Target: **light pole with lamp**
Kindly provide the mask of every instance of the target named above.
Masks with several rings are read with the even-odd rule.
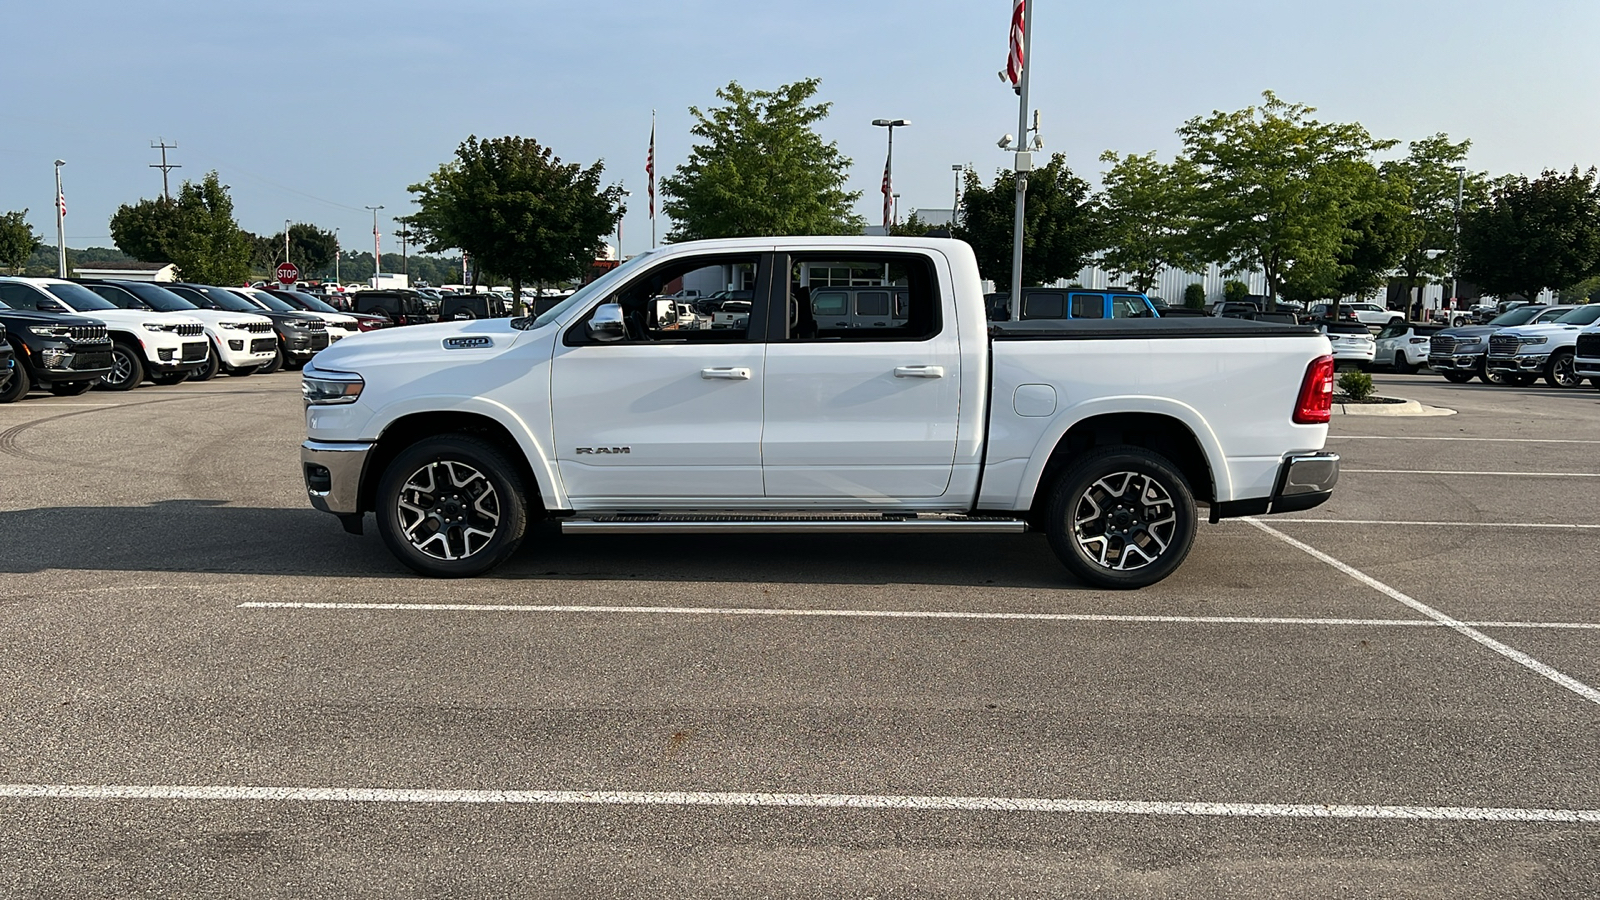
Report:
[[[959,207],[962,175],[965,167],[961,164],[953,164],[951,168],[954,175],[954,188],[953,203],[949,228],[951,237],[954,237],[954,231],[956,224]]]
[[[290,236],[291,220],[285,219],[284,242],[285,263],[290,263]]]
[[[893,211],[892,224],[897,227],[899,223],[898,210],[898,203],[901,196],[899,192],[895,192],[892,194],[893,200]]]
[[[892,162],[893,132],[894,128],[908,126],[912,123],[906,119],[873,119],[872,124],[878,127],[886,127],[888,131],[888,142],[886,162],[882,187],[884,197],[883,212],[883,226],[887,234],[892,220]]]
[[[377,213],[385,208],[383,205],[369,206],[364,207],[372,212],[373,216],[374,260],[374,273],[372,283],[373,288],[378,287],[378,277],[381,272],[381,263],[378,225],[377,220]]]
[[[623,224],[624,214],[618,215],[617,226],[617,243],[616,258],[619,264],[623,259]],[[620,192],[623,198],[631,197],[631,191],[624,190]]]
[[[342,286],[340,279],[340,257],[342,254],[342,248],[340,244],[339,233],[339,228],[335,227],[335,234],[336,251],[335,258],[335,284]]]
[[[1459,245],[1461,218],[1461,211],[1463,202],[1465,166],[1458,165],[1452,168],[1458,178],[1458,188],[1456,198],[1454,214],[1454,244],[1452,248],[1452,271],[1451,298],[1459,307],[1459,285],[1460,251]]]
[[[66,254],[64,243],[64,196],[62,192],[61,173],[61,168],[66,162],[57,158],[54,162],[57,197],[55,198],[58,254],[58,277],[64,280],[67,276]]]

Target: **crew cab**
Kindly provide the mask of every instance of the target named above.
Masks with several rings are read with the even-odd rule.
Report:
[[[1580,330],[1600,320],[1600,303],[1575,307],[1548,323],[1501,329],[1490,336],[1486,365],[1489,371],[1496,372],[1518,384],[1530,384],[1541,375],[1550,386],[1570,388],[1581,386],[1583,379],[1575,368],[1575,348]]]
[[[609,534],[695,532],[1046,533],[1057,556],[1084,583],[1130,589],[1158,582],[1182,564],[1198,528],[1197,504],[1208,505],[1211,519],[1303,510],[1326,501],[1338,480],[1339,456],[1324,450],[1335,372],[1328,339],[1310,327],[1220,319],[1121,319],[988,322],[976,258],[964,242],[935,238],[753,238],[671,244],[634,257],[537,318],[453,322],[376,332],[329,348],[302,372],[308,438],[300,453],[309,502],[360,534],[367,511],[400,562],[431,577],[473,576],[494,568],[516,551],[531,518],[556,518],[565,531]],[[651,299],[677,279],[754,284],[750,311],[739,327],[677,331],[653,320]],[[871,277],[907,298],[905,321],[883,328],[826,328],[805,301],[838,279],[853,287]]]
[[[9,278],[0,285],[0,298],[12,307],[43,312],[87,315],[104,323],[113,342],[111,349],[111,369],[102,376],[99,383],[110,390],[131,390],[149,377],[165,379],[170,376],[184,376],[204,363],[208,352],[203,326],[200,320],[180,315],[163,315],[144,310],[122,310],[80,285],[70,281],[52,278]]]
[[[262,315],[201,308],[156,283],[87,279],[77,282],[119,308],[175,314],[201,320],[209,343],[208,358],[194,371],[152,376],[157,384],[169,384],[189,378],[208,381],[221,369],[232,371],[248,370],[252,372],[275,359],[277,342],[273,336],[271,320]]]
[[[24,398],[34,386],[45,388],[58,395],[75,395],[87,391],[112,368],[111,355],[112,343],[104,322],[87,317],[26,309],[13,309],[4,303],[4,294],[16,291],[0,282],[0,327],[4,327],[4,338],[12,354],[10,377],[0,389],[0,403],[10,403]]]

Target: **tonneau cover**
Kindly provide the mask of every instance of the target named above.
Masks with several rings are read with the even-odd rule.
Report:
[[[1155,319],[1064,319],[990,322],[990,333],[995,340],[1080,340],[1284,337],[1301,337],[1321,334],[1314,326],[1254,321],[1224,317],[1176,317]]]

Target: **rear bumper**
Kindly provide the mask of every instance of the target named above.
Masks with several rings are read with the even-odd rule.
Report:
[[[1282,462],[1272,496],[1214,503],[1210,508],[1210,522],[1215,523],[1225,518],[1303,511],[1320,505],[1329,499],[1338,481],[1341,457],[1332,451],[1318,451],[1310,453],[1289,454]]]

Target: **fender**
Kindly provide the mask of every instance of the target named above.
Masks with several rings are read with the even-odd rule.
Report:
[[[1190,405],[1168,398],[1139,395],[1127,395],[1095,398],[1066,408],[1056,416],[1033,449],[1019,487],[1018,502],[1024,506],[1036,495],[1045,467],[1053,451],[1068,431],[1079,423],[1096,416],[1123,413],[1149,413],[1174,419],[1185,425],[1192,433],[1206,458],[1218,500],[1233,499],[1233,487],[1224,452],[1219,440],[1203,416]]]

